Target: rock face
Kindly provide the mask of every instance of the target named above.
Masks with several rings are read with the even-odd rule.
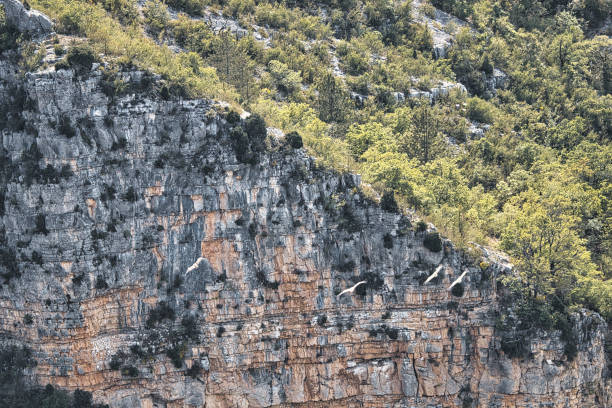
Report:
[[[45,37],[53,32],[53,25],[50,19],[45,15],[35,10],[27,10],[19,0],[1,0],[0,2],[4,7],[7,21],[14,26],[21,32],[26,33],[34,37]]]
[[[34,381],[93,391],[95,400],[116,407],[266,407],[271,406],[358,407],[584,407],[605,405],[603,337],[607,327],[599,316],[585,312],[578,317],[576,330],[582,333],[576,359],[567,362],[557,333],[541,335],[531,343],[531,358],[522,360],[505,357],[495,327],[498,298],[495,282],[497,275],[511,272],[511,265],[491,255],[481,266],[430,231],[416,232],[407,216],[384,211],[360,192],[358,176],[337,174],[320,168],[302,151],[287,147],[280,136],[271,136],[269,150],[252,165],[238,162],[224,108],[206,100],[165,101],[150,86],[157,79],[141,72],[120,73],[128,92],[115,95],[99,69],[83,73],[48,70],[28,75],[22,81],[8,61],[0,61],[0,96],[12,109],[2,132],[0,203],[0,246],[5,254],[0,269],[8,282],[0,288],[0,337],[2,344],[25,344],[34,350],[38,364],[31,374]],[[466,270],[461,298],[451,294],[447,286]],[[352,294],[336,295],[361,280],[367,281]],[[425,279],[440,267],[438,277],[423,285]]]

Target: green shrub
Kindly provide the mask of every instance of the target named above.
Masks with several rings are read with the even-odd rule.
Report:
[[[49,232],[46,227],[46,220],[44,215],[39,213],[36,217],[36,224],[35,228],[34,233],[38,233],[42,234],[47,235]]]
[[[58,131],[62,134],[66,136],[67,138],[71,138],[75,136],[76,135],[76,131],[72,125],[70,119],[67,115],[62,115],[59,120],[58,127]]]
[[[460,282],[461,283],[457,283],[451,290],[452,295],[456,297],[462,297],[464,294],[464,285]]]
[[[33,322],[33,318],[31,314],[27,313],[26,313],[23,320],[24,324],[29,325],[31,325]]]
[[[65,51],[62,45],[60,44],[55,44],[53,48],[54,50],[55,55],[59,57],[65,54]]]
[[[92,0],[93,2],[101,5],[109,13],[115,18],[118,19],[121,24],[126,25],[132,25],[138,22],[139,18],[138,5],[137,1],[133,0]]]
[[[72,408],[92,408],[92,393],[78,389],[76,389],[73,394],[73,401]]]
[[[163,301],[158,303],[156,307],[150,310],[149,315],[146,322],[146,327],[149,328],[155,327],[158,323],[166,319],[169,320],[175,320],[175,311],[165,302]]]
[[[294,131],[292,131],[285,136],[287,144],[293,148],[295,149],[299,149],[303,147],[303,142],[301,137],[298,132]]]
[[[427,223],[422,220],[417,221],[416,230],[418,232],[423,232],[427,231]]]
[[[97,276],[95,287],[99,290],[107,289],[108,287],[108,285],[105,279],[104,278],[99,276],[98,278]]]
[[[123,197],[126,201],[131,202],[136,202],[138,199],[138,197],[135,191],[134,187],[130,186],[127,191],[124,195]]]
[[[269,281],[264,271],[260,269],[259,268],[256,272],[256,278],[259,283],[266,288],[276,290],[279,286],[279,282],[277,282]]]
[[[121,369],[121,373],[123,376],[130,377],[137,377],[139,374],[139,370],[135,366],[131,365],[124,367]]]
[[[186,374],[190,377],[195,379],[196,378],[200,375],[202,371],[202,367],[198,361],[194,361],[191,366],[186,372]]]
[[[181,321],[181,325],[182,325],[185,331],[185,335],[193,339],[196,339],[199,333],[199,330],[197,326],[197,320],[198,319],[193,316],[189,315],[188,316],[184,316]]]
[[[148,0],[142,10],[144,16],[145,22],[150,29],[155,33],[158,33],[167,28],[170,17],[167,6],[159,0]]]
[[[386,233],[383,237],[383,244],[386,249],[392,249],[393,247],[393,240],[392,236],[388,233]]]
[[[32,251],[31,258],[33,263],[37,264],[42,267],[43,261],[42,255],[39,252],[35,251]]]
[[[139,358],[142,358],[146,356],[146,354],[147,354],[139,344],[134,344],[130,346],[130,351],[131,353]]]
[[[383,194],[380,201],[381,208],[385,211],[394,213],[398,213],[399,212],[399,208],[397,202],[396,203],[394,192],[391,190],[386,190]]]
[[[438,232],[433,232],[426,234],[423,241],[423,245],[429,250],[433,252],[438,252],[442,250],[442,241]]]
[[[233,127],[230,132],[230,137],[235,154],[238,161],[244,163],[248,163],[252,161],[254,156],[251,150],[249,143],[249,139],[247,135],[241,127]]]
[[[474,121],[482,123],[492,124],[494,120],[494,111],[492,106],[487,102],[477,97],[473,97],[468,99],[467,104],[467,113],[469,118]]]
[[[174,345],[173,347],[166,350],[166,354],[171,360],[175,368],[180,369],[183,365],[183,361],[184,347],[181,345]]]
[[[501,342],[501,347],[505,354],[510,358],[525,358],[530,356],[531,352],[529,348],[529,340],[522,336],[518,335],[514,337],[502,337]]]
[[[485,56],[481,65],[481,71],[485,72],[488,75],[492,75],[494,70],[494,68],[492,64],[489,59],[488,55],[485,55]]]
[[[176,9],[181,10],[189,14],[195,15],[197,16],[202,15],[204,9],[207,4],[206,0],[167,0],[166,3],[170,6]]]
[[[226,118],[227,122],[231,125],[236,125],[240,123],[241,119],[240,115],[234,110],[230,110],[227,114]]]
[[[116,151],[121,149],[125,149],[127,146],[127,139],[124,137],[120,137],[116,140],[118,141],[113,141],[111,148],[112,151]],[[111,123],[112,125],[112,121],[111,119]]]
[[[245,130],[248,136],[251,145],[251,149],[255,152],[261,152],[265,150],[265,141],[267,134],[266,124],[264,119],[258,114],[252,114],[245,122]]]
[[[90,71],[93,63],[99,60],[92,47],[87,44],[79,44],[70,48],[64,59],[56,64],[56,70],[67,69],[73,69],[80,74]]]
[[[20,38],[20,34],[18,30],[7,22],[3,4],[0,4],[0,53],[3,51],[17,49],[18,45],[18,39]]]
[[[19,267],[16,256],[14,250],[7,248],[0,248],[0,266],[2,266],[4,270],[2,273],[2,277],[7,281],[14,277],[20,277]]]
[[[114,355],[113,355],[109,364],[110,369],[113,370],[119,370],[122,364],[124,357],[123,353],[119,352]]]

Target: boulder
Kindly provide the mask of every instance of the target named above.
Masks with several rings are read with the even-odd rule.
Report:
[[[7,21],[12,25],[16,27],[19,32],[26,33],[36,38],[45,37],[53,33],[53,23],[49,17],[36,10],[27,10],[21,2],[17,0],[0,0],[0,2],[4,7]]]

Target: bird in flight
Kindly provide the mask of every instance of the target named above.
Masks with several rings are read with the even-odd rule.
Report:
[[[433,274],[429,276],[423,284],[426,284],[435,278],[438,277],[439,273],[443,268],[445,266],[441,265],[434,271],[434,273]]]
[[[194,270],[198,268],[201,262],[205,260],[205,258],[201,257],[199,257],[194,264],[189,267],[186,272],[187,273],[189,273]]]
[[[337,297],[338,298],[344,294],[347,293],[353,293],[355,290],[359,285],[367,283],[368,282],[364,280],[357,283],[353,286],[350,288],[346,289],[338,294]]]
[[[452,289],[454,286],[462,282],[463,278],[464,278],[468,271],[467,269],[449,286],[448,290]]]

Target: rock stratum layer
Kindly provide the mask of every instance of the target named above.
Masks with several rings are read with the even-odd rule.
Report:
[[[1,187],[2,250],[16,254],[16,266],[6,262],[1,266],[4,276],[14,275],[0,289],[0,336],[3,344],[25,344],[33,350],[38,364],[29,374],[37,383],[91,391],[95,400],[116,407],[258,407],[281,406],[326,407],[585,407],[606,405],[603,340],[607,327],[598,315],[583,312],[576,321],[579,340],[577,358],[567,362],[558,333],[543,334],[530,343],[531,357],[523,360],[505,357],[495,327],[499,299],[495,282],[498,275],[511,272],[511,265],[492,257],[479,264],[445,241],[437,253],[423,246],[427,231],[417,232],[406,216],[384,211],[360,192],[358,176],[340,175],[320,168],[301,150],[289,149],[280,137],[270,136],[269,151],[260,155],[257,165],[240,163],[236,158],[223,106],[204,100],[167,101],[158,97],[151,85],[156,79],[136,70],[118,74],[128,86],[127,94],[109,96],[108,85],[99,66],[88,72],[46,70],[20,77],[9,61],[0,62],[0,98],[10,107],[2,137],[4,180]],[[466,270],[463,297],[453,296],[447,286]],[[352,294],[336,295],[361,280],[367,281]],[[439,277],[425,284],[423,280],[441,265]]]

